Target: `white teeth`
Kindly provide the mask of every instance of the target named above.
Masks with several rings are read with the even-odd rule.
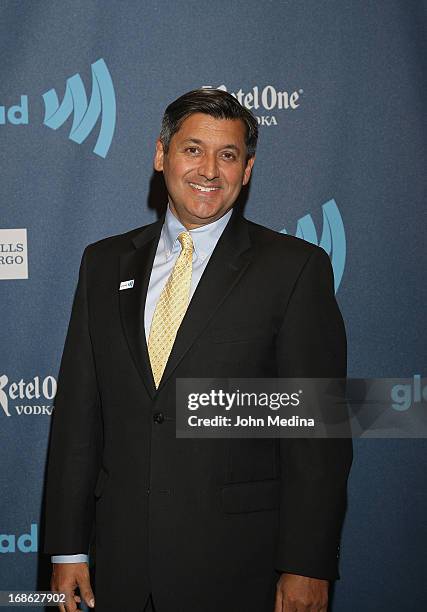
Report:
[[[194,183],[190,183],[191,186],[194,187],[199,190],[204,192],[208,192],[213,191],[218,189],[218,187],[203,187],[200,185]]]

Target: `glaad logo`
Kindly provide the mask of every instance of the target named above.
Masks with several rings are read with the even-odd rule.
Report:
[[[330,257],[334,273],[334,284],[336,293],[341,282],[344,271],[346,256],[346,241],[344,224],[339,210],[334,198],[322,205],[323,217],[323,226],[321,238],[319,243],[316,229],[312,218],[309,213],[298,220],[295,236],[322,247]],[[284,227],[280,233],[288,233]]]
[[[258,124],[269,127],[273,125],[277,125],[277,119],[275,114],[266,114],[262,111],[291,110],[296,110],[300,105],[300,99],[304,89],[295,90],[291,92],[285,90],[280,91],[270,84],[261,89],[255,85],[249,92],[245,92],[241,89],[235,92],[229,92],[232,96],[236,98],[240,104],[250,110],[257,111],[261,109],[262,115],[255,114]],[[224,91],[228,91],[226,86],[223,84],[215,88]],[[205,85],[201,88],[211,89],[215,87],[209,85]]]
[[[32,523],[30,527],[30,533],[23,533],[17,537],[15,534],[0,534],[0,553],[14,553],[18,551],[25,553],[37,552],[38,548],[38,532],[36,523]]]
[[[413,403],[420,403],[427,400],[427,384],[422,388],[422,381],[420,373],[413,376],[413,381],[412,385],[408,384],[397,384],[392,387],[391,392],[391,398],[393,402],[391,405],[394,410],[399,411],[406,411],[411,407]]]
[[[49,404],[39,403],[35,405],[26,403],[26,400],[30,400],[43,398],[51,401],[55,397],[57,386],[56,379],[50,375],[41,380],[39,376],[35,376],[32,381],[26,382],[22,379],[18,382],[9,382],[7,375],[3,374],[0,377],[0,405],[6,416],[11,417],[11,406],[9,406],[9,400],[21,400],[21,402],[14,405],[17,416],[40,415],[45,415],[50,416],[53,410],[53,406]]]
[[[55,89],[51,89],[43,94],[45,109],[44,125],[56,130],[63,125],[73,111],[74,112],[72,125],[69,136],[72,141],[80,144],[88,137],[101,115],[101,125],[97,141],[93,151],[98,155],[105,158],[111,145],[115,127],[116,117],[116,103],[114,87],[112,81],[111,76],[104,60],[101,58],[91,65],[92,73],[92,87],[91,98],[88,105],[86,93],[81,77],[78,73],[67,79],[64,97],[60,106]]]
[[[56,130],[63,125],[73,112],[73,121],[69,136],[70,140],[80,144],[87,138],[101,117],[99,134],[93,152],[105,159],[111,145],[116,123],[116,98],[111,76],[104,60],[101,58],[91,65],[92,77],[92,89],[90,101],[88,102],[82,79],[78,73],[67,79],[64,97],[60,105],[55,89],[51,89],[43,94],[45,112],[43,124],[52,129]],[[27,95],[20,95],[20,103],[9,107],[0,106],[0,125],[29,125],[29,104]]]
[[[14,105],[9,107],[9,110],[4,106],[0,106],[0,125],[5,125],[7,122],[13,125],[28,125],[28,96],[24,95],[21,95],[20,100],[20,105]]]

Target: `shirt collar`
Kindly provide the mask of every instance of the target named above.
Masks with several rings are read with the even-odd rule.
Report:
[[[216,245],[232,214],[232,208],[220,218],[213,222],[191,230],[189,230],[193,241],[194,249],[194,254],[193,261],[200,259],[202,262],[206,257],[212,253]],[[181,247],[177,237],[182,231],[187,231],[185,227],[172,212],[168,206],[162,231],[165,249],[165,256],[167,261],[171,257],[173,253],[180,251]]]

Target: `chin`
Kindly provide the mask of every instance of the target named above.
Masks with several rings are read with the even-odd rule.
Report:
[[[207,204],[195,206],[186,211],[188,215],[199,218],[206,219],[214,216],[221,213],[223,209],[220,207]]]

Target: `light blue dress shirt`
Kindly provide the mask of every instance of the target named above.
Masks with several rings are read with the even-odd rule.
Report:
[[[187,230],[172,212],[168,206],[153,265],[148,288],[144,316],[145,335],[148,342],[150,328],[155,308],[161,293],[170,275],[181,250],[181,246],[178,240],[178,235],[182,232]],[[194,246],[190,298],[191,299],[214,249],[232,214],[230,209],[225,215],[213,222],[191,230],[190,231]],[[52,563],[69,563],[88,562],[88,554],[76,554],[74,555],[57,555],[51,556]]]

